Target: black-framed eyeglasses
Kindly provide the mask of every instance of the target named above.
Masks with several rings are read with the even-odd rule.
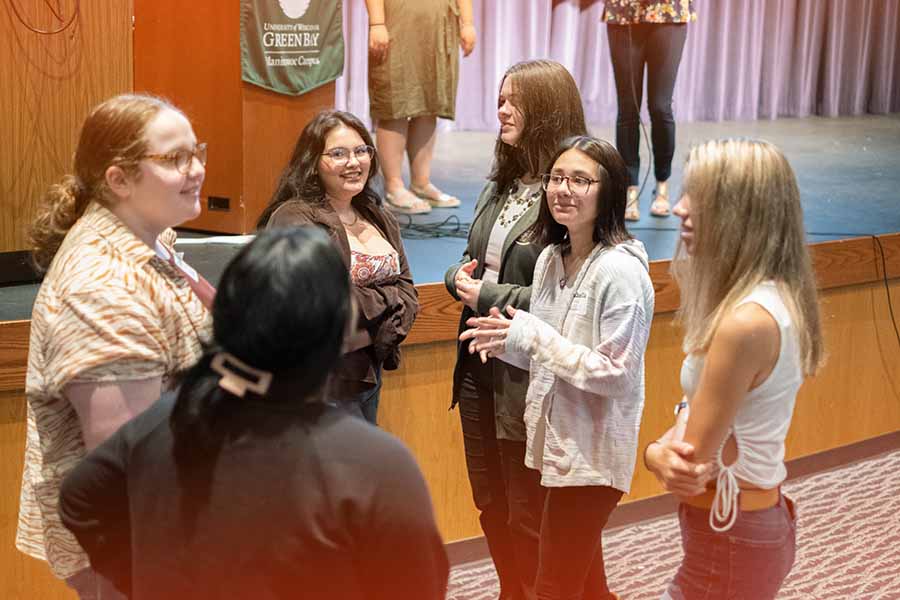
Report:
[[[192,150],[183,149],[163,154],[146,154],[140,157],[162,162],[169,162],[173,164],[178,172],[186,175],[189,171],[194,157],[205,167],[207,163],[207,143],[200,143]]]
[[[338,166],[344,166],[350,159],[351,155],[355,157],[359,162],[365,162],[371,160],[375,154],[375,147],[368,145],[361,145],[354,148],[336,147],[322,153],[322,156],[327,156]]]
[[[546,191],[552,191],[556,190],[562,186],[564,182],[568,184],[569,190],[576,195],[586,195],[589,191],[591,184],[598,183],[601,181],[579,176],[567,176],[555,174],[544,174],[541,178],[542,187]]]

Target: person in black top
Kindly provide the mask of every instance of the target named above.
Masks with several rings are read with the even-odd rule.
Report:
[[[185,373],[178,392],[162,398],[88,455],[64,480],[60,500],[60,517],[89,555],[93,567],[134,600],[153,598],[239,598],[444,599],[449,567],[424,480],[411,455],[399,440],[326,401],[323,385],[340,356],[353,311],[347,270],[339,253],[324,233],[307,227],[266,230],[238,254],[225,271],[213,305],[214,340],[197,364]]]

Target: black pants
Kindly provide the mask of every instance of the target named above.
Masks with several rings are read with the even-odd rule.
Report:
[[[613,598],[607,585],[602,548],[602,532],[610,515],[622,496],[622,492],[611,487],[599,486],[552,488],[547,489],[542,518],[540,534],[539,566],[535,586],[538,600],[609,600]]]
[[[645,64],[647,69],[648,106],[651,122],[651,134],[655,179],[660,182],[667,181],[671,174],[671,165],[675,147],[675,125],[672,107],[673,91],[687,32],[687,24],[666,24],[642,23],[633,25],[607,25],[607,33],[617,93],[618,115],[616,125],[616,145],[628,168],[630,185],[638,185],[640,166],[639,150],[640,130],[639,109],[642,99]]]
[[[501,599],[532,598],[534,581],[537,569],[541,512],[543,504],[544,489],[540,485],[540,473],[524,466],[525,445],[524,441],[497,440],[490,365],[481,365],[477,358],[465,355],[462,376],[458,387],[459,409],[465,446],[467,470],[475,504],[480,512],[480,523],[501,583]]]

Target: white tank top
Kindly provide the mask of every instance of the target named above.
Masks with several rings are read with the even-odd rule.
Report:
[[[710,527],[721,532],[730,529],[737,517],[739,488],[737,478],[761,488],[770,489],[782,483],[787,475],[784,460],[785,448],[784,443],[791,421],[797,393],[803,381],[803,377],[798,336],[789,312],[774,282],[768,281],[760,284],[737,304],[755,303],[769,312],[778,325],[780,333],[780,350],[774,369],[760,385],[748,393],[740,403],[730,431],[734,435],[738,450],[735,462],[727,466],[721,461],[724,442],[717,455],[719,469],[714,506],[710,513]],[[704,360],[702,355],[691,354],[683,362],[681,373],[681,385],[689,405],[698,385]]]

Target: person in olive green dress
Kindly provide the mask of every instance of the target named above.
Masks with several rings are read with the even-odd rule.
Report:
[[[476,43],[476,31],[473,23],[472,0],[366,0],[369,19],[369,80],[370,114],[376,125],[376,142],[384,173],[386,201],[393,210],[407,214],[428,213],[432,207],[449,208],[459,206],[460,200],[435,188],[430,177],[430,167],[435,145],[437,118],[454,119],[458,77],[458,43],[466,57],[471,53]],[[411,183],[407,189],[402,177],[403,154],[409,155]]]

